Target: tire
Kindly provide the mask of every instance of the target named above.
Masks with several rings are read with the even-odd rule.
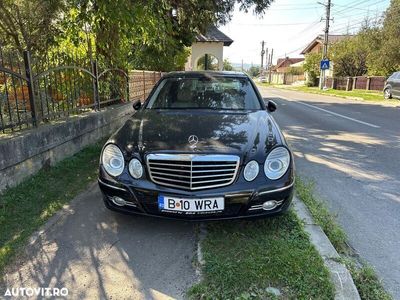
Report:
[[[392,99],[392,92],[390,87],[386,88],[384,90],[384,98],[387,99]]]

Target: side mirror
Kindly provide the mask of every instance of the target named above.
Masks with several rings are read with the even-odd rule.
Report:
[[[277,105],[274,101],[270,100],[269,99],[267,106],[267,110],[272,113],[273,112],[277,109]]]
[[[140,100],[134,100],[132,106],[133,104],[133,109],[135,110],[139,110],[141,108],[142,104]]]

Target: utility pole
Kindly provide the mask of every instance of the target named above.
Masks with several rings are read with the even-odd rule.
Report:
[[[274,50],[272,47],[271,51],[269,65],[269,83],[271,83],[272,75],[272,66],[273,56]]]
[[[269,50],[267,47],[266,50],[265,57],[266,61],[265,66],[265,70],[268,70],[269,60]]]
[[[328,52],[329,34],[329,30],[331,18],[330,19],[331,0],[327,0],[327,4],[319,3],[320,4],[326,7],[326,18],[321,20],[325,20],[326,24],[325,25],[324,36],[324,40],[323,51],[322,60],[327,59],[328,57]],[[326,87],[325,85],[326,81],[325,70],[320,70],[320,75],[319,88],[322,89]]]
[[[244,68],[243,67],[243,58],[241,61],[241,70],[243,73]]]
[[[260,72],[262,75],[263,71],[263,63],[265,51],[264,48],[265,44],[264,39],[261,43],[262,47],[261,54],[261,63]]]

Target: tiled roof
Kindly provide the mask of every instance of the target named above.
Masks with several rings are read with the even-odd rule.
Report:
[[[324,39],[324,35],[318,35],[311,43],[307,45],[307,46],[301,53],[301,54],[305,54],[307,53],[318,44],[323,44]],[[352,37],[352,35],[329,35],[328,39],[329,43],[330,44],[334,43],[349,37]]]
[[[282,67],[287,67],[291,65],[299,62],[304,61],[304,58],[291,58],[287,57],[285,58],[281,58],[277,60],[277,62],[276,69]]]
[[[216,27],[214,26],[210,26],[206,32],[205,34],[198,34],[196,37],[196,41],[199,42],[223,42],[224,46],[228,46],[232,44],[233,40],[226,35],[222,32]]]

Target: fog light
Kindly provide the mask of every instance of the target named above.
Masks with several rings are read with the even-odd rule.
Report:
[[[262,206],[263,210],[271,210],[277,207],[278,206],[278,202],[274,200],[272,200],[264,202]]]
[[[123,199],[119,197],[115,196],[114,195],[111,199],[114,204],[118,206],[124,206],[126,205],[126,201]]]

